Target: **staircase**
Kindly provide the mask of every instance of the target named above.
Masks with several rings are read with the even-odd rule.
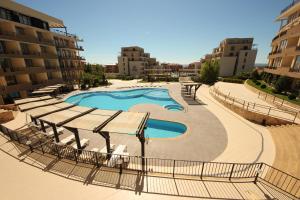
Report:
[[[300,125],[293,124],[291,125],[273,126],[269,126],[268,128],[273,139],[274,143],[276,147],[276,153],[275,160],[273,166],[280,169],[284,169],[284,171],[294,176],[299,177],[300,177]]]

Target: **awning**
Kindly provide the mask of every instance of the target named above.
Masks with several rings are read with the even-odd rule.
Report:
[[[128,112],[122,112],[111,121],[105,126],[101,129],[101,132],[105,132],[123,134],[136,134],[141,128],[141,126],[148,117],[149,116],[148,113]]]
[[[57,112],[44,116],[40,118],[39,119],[46,122],[46,123],[50,123],[58,125],[72,118],[77,116],[78,115],[90,110],[91,108],[76,106],[72,107],[72,108]]]
[[[47,100],[34,102],[23,104],[18,106],[21,111],[24,111],[38,107],[50,105],[62,102],[63,101],[60,101],[56,99],[51,99]]]
[[[63,125],[63,126],[71,128],[82,129],[92,131],[94,131],[94,129],[108,122],[113,119],[116,115],[120,113],[120,111],[104,110],[97,109],[87,114],[73,120]]]
[[[43,90],[37,90],[32,92],[32,94],[50,94],[54,92],[56,90],[54,89],[47,89]]]
[[[69,108],[71,106],[75,106],[75,105],[64,102],[62,102],[57,104],[51,105],[49,105],[32,109],[26,111],[26,113],[30,115],[31,117],[36,118],[40,117],[40,116],[49,114],[58,110],[64,109],[65,108]]]
[[[18,100],[13,101],[15,102],[15,104],[19,105],[32,102],[40,101],[50,99],[52,99],[52,97],[47,95],[47,96],[38,97],[26,98]]]

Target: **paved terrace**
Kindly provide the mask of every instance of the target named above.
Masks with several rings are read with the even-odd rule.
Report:
[[[242,183],[232,182],[202,181],[198,179],[190,179],[150,176],[127,172],[120,174],[116,170],[98,169],[88,165],[78,164],[65,160],[58,160],[54,157],[39,154],[35,152],[31,153],[27,151],[25,153],[23,148],[7,141],[7,139],[0,135],[0,174],[1,180],[0,184],[1,190],[1,198],[13,200],[26,199],[41,199],[45,200],[60,199],[71,199],[75,200],[84,199],[107,199],[111,200],[124,199],[140,199],[147,200],[154,199],[169,200],[198,198],[205,199],[238,199],[242,200],[247,199],[271,199],[275,198],[285,200],[293,199],[278,191],[272,187],[264,183]]]

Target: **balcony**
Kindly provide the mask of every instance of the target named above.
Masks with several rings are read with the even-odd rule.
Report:
[[[66,55],[59,55],[60,60],[61,59],[76,60],[85,60],[85,58],[81,56]]]
[[[24,90],[30,90],[32,86],[32,84],[30,83],[16,83],[18,84],[7,86],[0,86],[1,93],[3,92],[4,94],[8,94],[10,93],[19,91]]]
[[[283,13],[295,5],[299,3],[300,3],[300,0],[293,0],[293,2],[282,10],[281,11],[280,15],[281,14]]]
[[[0,52],[0,57],[17,58],[38,58],[53,59],[57,59],[57,55],[55,54],[48,53],[34,52],[28,52],[24,53],[20,51],[3,51],[5,52]]]
[[[72,49],[80,51],[84,51],[83,47],[81,46],[72,46],[64,44],[55,43],[55,46],[58,48]]]
[[[54,46],[54,41],[52,40],[40,39],[32,36],[26,35],[18,35],[14,32],[4,31],[0,30],[0,35],[1,39],[5,39],[19,41],[33,43],[42,44],[47,45]]]

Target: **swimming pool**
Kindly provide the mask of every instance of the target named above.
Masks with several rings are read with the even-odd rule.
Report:
[[[120,110],[127,111],[135,105],[140,104],[154,104],[159,105],[169,110],[174,111],[179,111],[184,109],[183,107],[170,97],[167,89],[147,88],[137,89],[118,91],[109,91],[94,92],[82,93],[68,97],[65,101],[69,103],[78,103],[78,105],[88,107],[92,107],[101,109],[116,110]],[[175,106],[182,109],[168,109],[169,105]]]
[[[148,119],[146,126],[147,127],[145,130],[145,137],[148,138],[173,138],[183,134],[186,132],[187,128],[185,125],[180,123],[167,121],[152,119]]]

